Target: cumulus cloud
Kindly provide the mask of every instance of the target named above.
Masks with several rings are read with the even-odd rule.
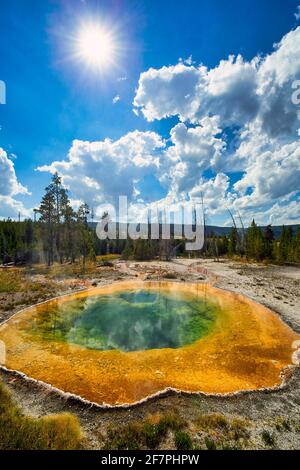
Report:
[[[293,198],[295,199],[290,198],[275,202],[274,204],[269,204],[262,208],[261,209],[248,207],[249,208],[237,208],[242,215],[246,224],[250,224],[254,217],[258,224],[265,225],[269,224],[276,225],[299,224],[300,214],[300,197]]]
[[[58,172],[62,177],[64,183],[76,198],[94,205],[99,205],[106,202],[115,204],[119,195],[125,195],[131,200],[135,197],[135,186],[147,175],[151,175],[157,171],[159,166],[159,154],[165,144],[162,138],[154,132],[143,132],[135,131],[129,133],[118,140],[114,141],[107,139],[103,141],[92,142],[76,140],[73,143],[66,160],[54,162],[50,165],[38,167],[38,171],[48,171],[52,173]]]
[[[236,183],[234,187],[238,192],[245,193],[249,188],[254,189],[252,193],[249,197],[250,200],[256,200],[260,201],[262,197],[267,200],[273,200],[290,194],[299,190],[300,172],[300,147],[299,142],[295,142],[282,146],[276,152],[268,151],[262,154],[247,170],[243,178]]]
[[[15,171],[14,164],[8,157],[7,153],[0,147],[0,218],[9,217],[13,217],[17,216],[19,212],[24,216],[29,216],[29,211],[25,209],[22,203],[14,198],[14,196],[24,194],[30,194],[27,188],[22,185],[18,180]]]
[[[243,123],[254,117],[258,110],[259,105],[257,93],[257,58],[250,63],[245,62],[241,56],[230,56],[228,60],[222,60],[216,68],[209,70],[203,66],[190,66],[181,62],[175,66],[163,67],[159,70],[151,69],[141,75],[133,105],[140,109],[148,121],[178,115],[181,121],[188,121],[196,123],[207,115],[220,115],[224,124]]]
[[[4,196],[13,196],[19,194],[29,194],[27,188],[23,186],[18,182],[15,171],[14,164],[8,157],[6,152],[0,147],[0,194]]]
[[[243,126],[256,118],[261,121],[262,130],[273,136],[295,134],[299,126],[296,107],[291,103],[291,83],[299,76],[300,66],[300,27],[295,30],[291,31],[275,46],[275,50],[264,58],[257,56],[250,62],[244,61],[241,55],[231,56],[226,60],[221,60],[217,67],[209,69],[202,65],[198,67],[185,64],[181,62],[174,66],[151,69],[141,74],[133,105],[141,110],[144,116],[150,121],[170,116],[178,116],[181,121],[189,121],[195,123],[207,116],[216,115],[220,116],[223,128],[232,125]]]
[[[291,99],[292,91],[292,83],[299,77],[300,69],[300,26],[297,29],[290,32],[275,46],[275,52],[267,56],[262,63],[258,71],[259,85],[258,91],[261,103],[259,117],[262,122],[262,131],[266,132],[272,137],[283,137],[296,136],[299,126],[299,121],[297,111],[297,107],[293,104]]]
[[[207,71],[206,67],[198,67],[190,66],[181,62],[174,66],[164,67],[158,70],[151,68],[146,72],[142,73],[140,77],[137,91],[134,100],[134,106],[141,109],[142,113],[148,121],[164,118],[178,114],[183,122],[195,114],[199,106],[199,90],[204,84]]]
[[[23,217],[30,217],[33,213],[28,209],[24,207],[23,203],[10,196],[4,196],[0,194],[0,219],[4,218],[16,218],[20,215],[19,214]]]
[[[224,211],[228,205],[229,206],[232,201],[229,193],[228,192],[230,184],[229,176],[223,173],[218,173],[215,177],[208,180],[202,180],[191,190],[190,195],[192,199],[196,201],[203,197],[205,205],[211,215]]]
[[[198,182],[205,170],[217,167],[222,157],[221,157],[226,145],[224,141],[218,135],[221,131],[219,124],[219,120],[216,116],[211,118],[207,117],[200,121],[200,126],[188,127],[183,123],[177,124],[171,131],[171,140],[172,144],[165,153],[164,167],[162,165],[162,173],[161,180],[163,181],[167,178],[171,178],[173,184],[179,192],[191,190]]]

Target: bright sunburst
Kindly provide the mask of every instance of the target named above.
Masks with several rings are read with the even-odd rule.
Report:
[[[78,41],[78,54],[82,60],[84,60],[89,66],[104,69],[111,65],[115,60],[117,48],[117,44],[113,34],[96,24],[91,24],[84,27],[80,30]]]

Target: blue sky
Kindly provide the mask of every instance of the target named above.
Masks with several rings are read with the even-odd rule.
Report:
[[[250,62],[255,57],[272,54],[274,43],[279,43],[284,36],[297,27],[296,11],[300,0],[188,0],[184,1],[174,0],[111,0],[103,1],[83,0],[61,1],[12,0],[1,2],[0,31],[0,80],[5,81],[7,89],[7,104],[0,106],[0,147],[10,162],[9,173],[14,172],[14,183],[29,190],[3,191],[3,195],[17,200],[25,216],[37,204],[50,177],[49,172],[60,167],[54,163],[65,161],[73,140],[100,142],[107,138],[116,141],[131,132],[151,132],[170,143],[170,134],[178,123],[192,129],[204,125],[199,121],[170,110],[166,118],[157,111],[154,118],[146,115],[151,103],[150,97],[141,98],[136,106],[139,116],[132,111],[141,73],[153,68],[157,70],[178,64],[180,59],[187,60],[186,67],[204,65],[209,69],[217,68],[221,60],[227,60],[229,55],[242,55],[244,62]],[[233,165],[229,172],[224,166],[192,164],[203,168],[190,186],[171,177],[170,165],[164,170],[164,161],[160,166],[160,176],[152,168],[153,160],[147,172],[133,171],[134,200],[138,196],[146,203],[172,196],[172,200],[176,205],[176,193],[196,194],[201,184],[210,191],[209,183],[219,174],[231,176],[225,197],[228,203],[233,200],[231,194],[234,184],[253,171],[245,165]],[[77,38],[82,24],[103,23],[107,29],[112,31],[118,44],[118,52],[115,64],[100,72],[88,67],[86,63],[71,57],[75,51]],[[227,150],[223,152],[226,157],[241,145],[241,139],[235,137],[246,122],[225,122],[219,124],[220,130],[214,133],[215,138],[227,134]],[[275,206],[275,218],[281,204],[298,202],[298,194],[295,188],[292,194],[283,191],[272,200],[260,195],[260,205],[255,201],[257,212],[261,214]],[[72,198],[77,201],[85,196],[77,185],[64,167],[62,174],[71,191]],[[226,216],[209,201],[212,222],[226,223]],[[274,143],[273,151],[279,152],[280,145],[295,142],[295,134],[287,140]],[[87,198],[92,205],[103,204],[105,196],[92,200],[91,193],[86,193]],[[253,192],[253,182],[247,189],[243,181],[244,197]],[[152,158],[161,146],[152,145]],[[290,222],[299,217],[293,208]],[[40,166],[48,166],[48,171],[35,171]],[[237,210],[245,211],[245,201],[240,205]],[[226,185],[225,179],[220,177],[219,185]],[[160,177],[164,171],[170,174],[165,179]],[[103,167],[107,160],[101,157]],[[128,168],[128,179],[132,169]],[[186,181],[190,178],[186,170]],[[212,113],[208,108],[207,117]],[[102,180],[97,181],[102,188]],[[114,103],[114,97],[120,98]]]

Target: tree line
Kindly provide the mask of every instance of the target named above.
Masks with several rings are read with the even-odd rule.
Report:
[[[90,223],[93,219],[93,212],[85,202],[77,210],[73,209],[66,189],[63,185],[60,177],[56,173],[52,178],[51,183],[46,188],[39,207],[35,211],[35,220],[28,219],[21,222],[14,221],[10,219],[0,221],[0,263],[26,264],[39,263],[45,263],[50,267],[54,262],[65,263],[73,263],[81,259],[84,268],[87,260],[95,260],[97,255],[112,254],[120,254],[124,259],[147,260],[158,258],[168,260],[176,256],[212,256],[216,258],[223,257],[244,257],[249,260],[262,261],[266,260],[277,263],[300,263],[300,228],[294,234],[291,227],[282,227],[280,236],[277,240],[270,225],[264,229],[259,228],[254,220],[248,229],[238,229],[233,219],[234,225],[228,235],[219,236],[212,233],[206,234],[204,248],[199,252],[185,252],[185,240],[161,240],[140,239],[136,240],[99,240],[94,227]]]
[[[300,263],[300,227],[293,233],[292,227],[282,227],[280,235],[278,239],[275,238],[273,230],[270,224],[264,229],[257,226],[254,219],[248,229],[237,229],[237,227],[232,228],[228,236],[218,236],[211,234],[208,238],[206,243],[207,247],[206,254],[217,258],[221,256],[236,257],[243,257],[250,261],[268,261],[280,264],[287,263]]]

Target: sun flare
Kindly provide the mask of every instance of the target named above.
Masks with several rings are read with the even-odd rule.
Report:
[[[98,68],[105,68],[114,62],[116,50],[116,43],[112,34],[108,31],[107,31],[99,25],[90,25],[80,30],[78,45],[78,51],[81,59],[87,62],[90,66]]]

